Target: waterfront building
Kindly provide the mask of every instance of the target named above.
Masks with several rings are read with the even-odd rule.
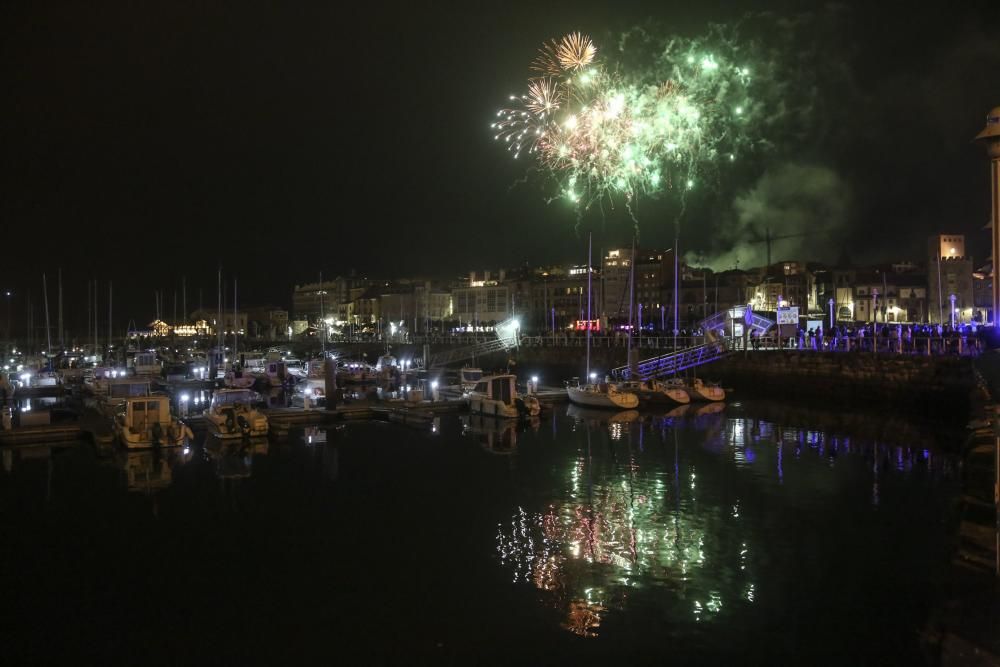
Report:
[[[267,340],[275,340],[287,337],[287,329],[289,322],[289,315],[287,310],[271,305],[265,305],[246,308],[247,316],[247,332],[250,337]]]
[[[927,284],[929,321],[947,323],[951,321],[951,295],[955,295],[956,321],[969,322],[974,318],[975,303],[973,285],[974,267],[972,257],[966,254],[964,235],[952,234],[939,234],[928,238],[928,259]]]

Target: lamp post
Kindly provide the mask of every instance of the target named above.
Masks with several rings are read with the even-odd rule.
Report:
[[[321,317],[322,329],[323,331],[321,347],[325,359],[325,345],[328,334],[328,330],[325,318],[325,305],[324,298],[328,291],[322,289],[317,291],[317,295],[320,297]]]
[[[878,292],[877,288],[872,288],[872,319],[873,323],[877,323],[877,310]]]
[[[5,295],[7,303],[7,319],[5,331],[7,341],[9,342],[11,337],[11,326],[10,322],[11,318],[11,305],[12,291],[9,289],[5,290]]]
[[[992,317],[995,328],[1000,307],[1000,284],[995,266],[1000,259],[1000,105],[988,112],[985,128],[974,139],[985,144],[991,165],[992,225],[991,233],[993,266],[992,277]],[[996,514],[995,538],[996,542],[996,573],[1000,577],[1000,429],[1000,423],[995,422],[996,436],[994,440],[995,456],[995,482],[994,491]]]
[[[992,319],[995,327],[1000,309],[1000,286],[996,269],[997,262],[1000,261],[1000,106],[992,109],[987,115],[985,127],[974,139],[984,144],[990,161],[991,173],[992,228],[991,232],[993,265],[992,304]],[[1000,490],[998,490],[998,507],[1000,507]]]

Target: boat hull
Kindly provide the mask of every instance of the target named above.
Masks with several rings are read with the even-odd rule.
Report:
[[[579,387],[566,387],[569,400],[577,405],[620,410],[634,409],[639,405],[639,399],[635,394],[628,392],[609,392],[589,391]]]

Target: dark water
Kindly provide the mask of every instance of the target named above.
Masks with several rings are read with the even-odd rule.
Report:
[[[744,404],[664,416],[583,412],[560,407],[534,424],[509,428],[491,419],[450,416],[421,431],[386,423],[360,423],[279,442],[194,447],[97,459],[87,446],[5,452],[0,480],[0,594],[3,600],[4,662],[168,664],[302,663],[583,664],[620,660],[664,664],[921,664],[919,637],[949,562],[951,508],[959,477],[951,459],[920,446],[895,445],[814,430],[773,418],[781,406]]]

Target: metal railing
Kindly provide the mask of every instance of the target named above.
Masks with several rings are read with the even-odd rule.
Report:
[[[667,354],[640,361],[637,365],[635,375],[627,365],[613,369],[612,374],[616,377],[627,380],[632,379],[646,380],[667,375],[675,374],[685,370],[721,359],[730,353],[729,346],[723,341],[716,341],[688,348]]]

